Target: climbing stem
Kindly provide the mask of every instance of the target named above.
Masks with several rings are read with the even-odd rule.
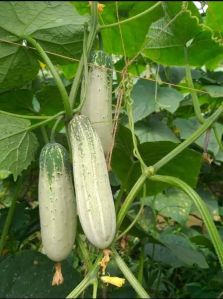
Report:
[[[98,256],[94,264],[89,272],[80,283],[76,286],[74,290],[70,292],[68,296],[65,298],[77,298],[89,285],[94,283],[95,279],[97,279],[97,273],[99,269],[100,265],[99,266],[99,261],[100,261],[103,255],[102,251]]]
[[[56,130],[59,124],[63,118],[63,116],[62,116],[58,117],[58,118],[55,122],[51,130],[50,141],[51,142],[55,142],[55,138]]]
[[[199,212],[200,213],[205,224],[211,240],[216,252],[220,263],[223,270],[223,243],[215,225],[213,221],[209,211],[206,205],[197,193],[188,185],[183,181],[175,177],[158,175],[155,175],[148,178],[153,181],[163,182],[171,185],[181,189],[188,195],[196,206]]]
[[[43,138],[43,139],[45,143],[45,144],[49,143],[49,139],[46,128],[44,127],[46,126],[41,126],[41,131]]]
[[[148,294],[136,278],[131,271],[124,261],[118,253],[114,247],[112,247],[112,249],[113,257],[120,270],[121,270],[123,274],[133,288],[139,296],[141,298],[150,298],[149,294]]]
[[[29,37],[25,37],[26,40],[34,46],[40,55],[41,57],[48,67],[51,73],[54,78],[62,98],[63,103],[67,118],[69,119],[72,118],[73,113],[72,110],[69,100],[67,92],[63,83],[55,67],[48,56],[44,50],[36,40],[28,36]]]
[[[98,13],[97,9],[98,1],[92,1],[92,6],[91,4],[92,10],[91,24],[90,31],[88,37],[87,44],[87,48],[86,52],[88,57],[93,45],[98,29]],[[72,108],[73,107],[74,107],[75,102],[79,86],[81,81],[84,65],[84,55],[82,55],[80,60],[76,74],[74,80],[72,84],[71,90],[69,96],[69,100]]]
[[[132,17],[126,19],[119,22],[103,25],[100,25],[99,29],[104,29],[118,26],[124,24],[125,24],[134,20],[147,14],[148,13],[150,13],[152,11],[162,3],[160,0],[158,3],[157,1],[157,3],[146,10]]]
[[[191,90],[191,93],[195,114],[198,120],[201,124],[204,123],[205,120],[202,115],[199,102],[196,91],[195,92],[192,78],[191,71],[190,67],[188,63],[188,51],[186,47],[184,48],[185,56],[185,62],[186,77],[188,85],[188,86]]]
[[[129,232],[129,231],[135,224],[139,219],[139,217],[140,217],[143,210],[144,206],[145,205],[141,204],[140,208],[137,214],[134,219],[128,227],[118,236],[116,240],[119,240],[120,239]]]
[[[35,120],[47,119],[51,117],[52,116],[42,116],[26,115],[22,115],[14,113],[11,113],[6,111],[0,110],[0,114],[8,115],[11,116],[19,118]]]
[[[138,193],[143,185],[143,184],[147,178],[147,176],[144,172],[138,179],[128,194],[125,200],[122,205],[117,217],[117,230],[119,229],[124,219],[124,218],[128,211],[130,206],[132,203],[135,197]]]
[[[162,167],[166,164],[172,159],[185,149],[191,144],[205,132],[212,124],[216,121],[223,111],[223,105],[222,105],[207,119],[206,119],[204,123],[192,134],[184,141],[180,144],[173,150],[156,163],[153,166],[155,171],[159,170]]]
[[[16,185],[14,193],[12,197],[12,200],[11,205],[8,212],[4,225],[1,236],[0,243],[0,255],[2,255],[6,240],[8,234],[13,218],[16,206],[16,202],[20,192],[22,185],[22,179],[23,178],[19,177],[16,183]]]

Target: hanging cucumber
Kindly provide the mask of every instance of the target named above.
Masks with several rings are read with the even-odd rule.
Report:
[[[101,141],[105,155],[107,154],[111,146],[112,142],[112,69],[112,61],[111,57],[104,52],[100,50],[92,53],[90,59],[90,64],[87,81],[86,98],[85,96],[84,102],[81,113],[89,118],[99,137]],[[82,86],[82,98],[83,96],[83,91],[85,83]]]
[[[41,233],[44,251],[49,258],[54,261],[59,262],[63,260],[68,256],[72,249],[74,242],[76,230],[76,208],[71,173],[71,169],[66,149],[61,145],[57,143],[49,143],[43,147],[40,156],[39,190],[39,209],[40,215]]]
[[[115,235],[116,229],[116,217],[114,203],[111,189],[108,174],[105,158],[100,140],[89,119],[83,115],[75,115],[69,125],[69,133],[71,142],[73,162],[75,166],[74,179],[76,195],[77,209],[81,224],[84,232],[89,241],[95,246],[102,249],[108,247],[111,243]]]

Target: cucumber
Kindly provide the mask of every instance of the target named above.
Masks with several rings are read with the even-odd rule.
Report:
[[[112,65],[112,61],[111,57],[104,52],[100,50],[101,51],[95,51],[91,53],[89,71],[88,75],[87,82],[86,98],[84,99],[84,103],[82,107],[81,114],[85,115],[89,118],[99,137],[101,141],[105,155],[109,152],[112,142],[112,70],[111,72]],[[82,86],[82,98],[83,96],[83,84]]]
[[[66,149],[61,145],[57,143],[49,143],[44,146],[40,155],[40,166],[38,190],[39,196],[39,207],[40,217],[41,233],[44,251],[49,258],[55,262],[59,262],[65,259],[71,251],[74,243],[76,230],[76,207],[71,173],[71,167]]]
[[[116,229],[116,216],[114,203],[111,189],[109,179],[105,158],[100,140],[96,132],[87,117],[83,115],[75,115],[69,124],[69,132],[72,150],[73,165],[75,165],[74,180],[76,194],[77,210],[81,225],[87,238],[95,247],[103,249],[110,245],[115,235]]]

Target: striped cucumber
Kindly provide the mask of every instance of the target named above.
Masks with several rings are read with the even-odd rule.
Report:
[[[73,165],[75,165],[74,180],[78,215],[84,232],[89,241],[95,246],[102,249],[108,247],[111,243],[115,235],[116,229],[116,218],[115,209],[105,158],[102,146],[98,135],[92,126],[88,118],[83,115],[75,115],[69,124],[69,132],[72,150]]]
[[[40,156],[40,163],[39,184],[38,188],[39,194],[39,209],[40,215],[41,233],[44,251],[49,258],[54,261],[59,262],[65,259],[71,251],[74,243],[76,230],[76,208],[74,196],[74,191],[71,174],[71,167],[66,149],[61,145],[57,143],[49,143],[43,147]]]
[[[112,61],[111,57],[101,50],[92,52],[90,59],[90,66],[87,80],[87,84],[86,97],[82,108],[81,113],[89,118],[99,137],[101,141],[105,155],[107,154],[110,149],[112,142],[112,69]],[[82,98],[83,94],[84,85],[82,85]]]

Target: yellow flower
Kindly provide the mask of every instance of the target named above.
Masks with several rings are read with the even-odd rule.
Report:
[[[125,279],[117,277],[107,276],[101,276],[101,279],[104,283],[111,284],[118,287],[122,287],[124,285],[125,281]]]

